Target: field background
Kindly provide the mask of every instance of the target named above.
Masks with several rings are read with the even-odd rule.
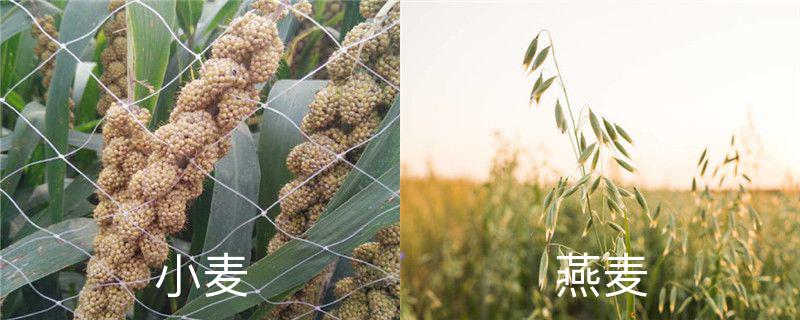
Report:
[[[544,224],[541,220],[543,198],[551,186],[538,180],[536,173],[521,176],[520,172],[536,172],[536,168],[521,168],[519,152],[506,146],[496,154],[486,182],[478,182],[467,179],[439,178],[433,169],[423,176],[402,175],[401,180],[401,199],[403,319],[500,319],[541,318],[574,319],[619,319],[615,302],[624,310],[624,300],[616,301],[611,298],[583,298],[557,297],[554,291],[557,263],[551,256],[547,287],[542,292],[538,288],[537,276],[544,243]],[[760,213],[763,224],[753,236],[752,250],[758,258],[754,271],[740,270],[741,274],[716,277],[715,273],[723,273],[733,267],[705,266],[707,277],[726,279],[735,277],[743,279],[746,293],[723,292],[722,296],[714,295],[715,306],[703,295],[682,290],[676,290],[676,311],[688,300],[680,313],[670,311],[670,288],[664,300],[663,312],[659,312],[660,292],[669,283],[680,283],[694,291],[693,280],[698,257],[703,254],[707,264],[714,259],[715,246],[697,220],[695,198],[689,190],[643,190],[650,206],[662,203],[663,211],[652,228],[645,216],[631,217],[632,251],[646,257],[645,266],[649,273],[637,288],[648,293],[647,298],[636,300],[641,319],[677,319],[718,318],[716,308],[727,318],[768,319],[792,319],[798,317],[800,252],[800,196],[796,188],[781,189],[752,191],[749,203]],[[563,204],[554,240],[567,246],[594,254],[600,252],[591,236],[581,237],[585,221],[576,203]],[[678,224],[677,240],[669,244],[669,213],[674,213]],[[734,193],[725,191],[713,194],[720,199],[727,199]],[[664,255],[665,246],[670,246],[669,254]]]

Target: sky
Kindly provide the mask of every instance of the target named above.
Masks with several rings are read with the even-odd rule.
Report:
[[[533,162],[551,164],[553,172],[573,172],[575,159],[565,137],[556,131],[552,102],[531,109],[527,101],[534,78],[524,74],[521,68],[522,57],[531,39],[543,28],[552,32],[555,52],[574,109],[587,107],[624,127],[636,139],[632,154],[638,173],[635,180],[650,187],[688,188],[699,156],[707,146],[716,157],[723,157],[732,134],[742,131],[750,121],[761,142],[760,169],[752,174],[756,187],[778,187],[785,184],[788,176],[800,177],[800,45],[800,2],[726,2],[722,3],[585,1],[523,3],[515,2],[407,1],[403,2],[401,159],[407,174],[422,175],[432,168],[438,176],[485,179],[498,145],[497,134],[524,150]],[[551,60],[545,67],[554,70]]]

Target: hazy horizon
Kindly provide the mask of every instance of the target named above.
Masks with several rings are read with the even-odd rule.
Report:
[[[521,57],[536,32],[546,28],[553,34],[558,61],[574,108],[588,107],[623,126],[637,141],[632,156],[640,172],[635,181],[652,188],[688,188],[699,154],[707,147],[719,158],[726,149],[731,135],[740,132],[751,122],[762,143],[761,168],[753,174],[755,187],[772,188],[783,186],[789,175],[800,178],[800,148],[795,140],[800,136],[800,3],[709,3],[615,2],[519,3],[403,2],[403,17],[416,22],[404,24],[402,42],[403,109],[401,156],[406,175],[422,176],[430,167],[441,177],[462,177],[480,181],[485,179],[497,147],[495,132],[526,152],[537,166],[545,160],[555,173],[571,173],[575,162],[565,136],[558,134],[554,124],[552,103],[531,109],[527,100],[533,79],[522,74]],[[524,162],[522,170],[535,165]]]

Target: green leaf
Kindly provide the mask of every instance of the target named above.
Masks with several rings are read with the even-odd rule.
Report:
[[[400,163],[400,154],[399,150],[400,142],[399,120],[400,112],[400,101],[398,97],[388,112],[387,112],[381,125],[375,136],[369,141],[364,152],[359,159],[356,165],[360,170],[353,169],[348,175],[337,192],[328,204],[328,206],[321,216],[320,221],[324,220],[327,214],[344,203],[350,198],[375,181],[373,179],[392,169],[395,165]]]
[[[22,120],[18,120],[12,133],[7,136],[3,137],[3,142],[10,142],[8,149],[8,158],[3,161],[5,166],[3,177],[7,180],[2,182],[2,188],[12,196],[15,191],[18,183],[21,177],[21,172],[14,173],[13,176],[7,176],[23,167],[32,154],[35,148],[42,139],[29,124]],[[37,102],[32,102],[25,106],[21,114],[28,121],[41,132],[44,126],[45,107]]]
[[[65,190],[65,219],[78,218],[88,215],[95,206],[86,200],[96,191],[94,185],[81,176],[71,181],[67,186]],[[25,219],[21,217],[17,217],[15,222],[19,222],[22,226],[17,232],[13,234],[13,238],[17,238],[26,236],[38,230],[35,226],[31,224]],[[51,216],[46,214],[47,208],[46,208],[30,217],[39,227],[47,227],[53,224]],[[100,166],[99,161],[82,172],[93,181],[96,181]],[[47,197],[47,193],[43,196]]]
[[[204,4],[201,15],[196,26],[196,29],[194,43],[196,44],[205,46],[212,37],[212,35],[218,26],[224,25],[231,21],[233,17],[239,9],[242,3],[242,0],[233,0],[229,1],[208,1]]]
[[[21,93],[25,96],[29,95],[31,84],[34,80],[32,76],[24,80],[22,78],[38,66],[38,60],[34,52],[34,46],[36,41],[30,33],[23,33],[18,48],[17,57],[15,63],[15,68],[16,76],[14,81],[15,85],[18,81],[22,80],[22,83],[18,84],[14,90]]]
[[[201,16],[203,8],[204,2],[203,0],[177,0],[176,9],[178,21],[185,33],[191,36],[194,34],[195,28]]]
[[[373,183],[330,214],[328,219],[320,220],[307,233],[309,242],[330,245],[330,249],[340,253],[348,253],[359,244],[369,240],[380,228],[396,223],[399,219],[399,199],[378,184]],[[308,281],[337,256],[307,242],[292,240],[275,252],[257,262],[247,269],[247,274],[241,278],[243,282],[247,282],[260,289],[260,294],[267,299],[278,296]],[[178,311],[175,315],[186,315],[191,314],[193,318],[212,319],[219,319],[231,316],[241,311],[263,302],[259,295],[251,294],[245,297],[222,295],[211,297],[202,296],[190,302]],[[378,179],[393,189],[399,188],[399,164]],[[234,288],[240,291],[247,291],[251,289],[242,283]]]
[[[362,17],[360,13],[359,8],[360,1],[345,1],[345,11],[344,18],[342,22],[340,33],[340,37],[339,42],[343,41],[347,33],[356,25],[364,21],[364,17]]]
[[[133,90],[129,87],[127,92],[133,92],[133,100],[137,101],[144,98],[149,97],[137,105],[156,113],[154,108],[158,99],[159,91],[162,85],[169,60],[170,50],[166,50],[174,40],[170,30],[174,30],[176,17],[175,9],[176,5],[175,0],[142,0],[142,2],[157,12],[152,11],[141,4],[134,4],[127,7],[128,39],[128,71],[133,70],[133,83],[129,83]],[[165,21],[167,25],[162,22],[161,17]]]
[[[76,105],[75,114],[75,121],[76,127],[80,124],[88,122],[95,118],[96,112],[96,105],[99,99],[100,93],[102,89],[94,77],[89,76],[86,83],[78,104]],[[91,71],[99,80],[100,77],[100,67],[96,65]]]
[[[369,143],[357,165],[378,179],[379,183],[352,171],[319,220],[306,234],[306,239],[312,243],[321,244],[340,254],[347,254],[358,245],[372,238],[379,229],[396,223],[399,219],[399,197],[395,196],[399,189],[399,122],[397,118],[399,111],[399,100],[388,112],[379,130],[380,134]],[[250,266],[242,280],[259,288],[261,296],[268,299],[279,298],[295,290],[317,274],[338,256],[322,249],[317,245],[298,240],[292,240],[273,253]],[[228,296],[222,295],[211,297],[202,296],[190,302],[177,312],[176,315],[190,315],[194,318],[218,319],[230,316],[263,302],[260,296],[252,294],[245,297]],[[247,291],[251,289],[242,283],[235,288],[241,291]],[[365,179],[372,181],[365,185],[361,182]],[[376,157],[386,161],[375,161]]]
[[[53,146],[45,149],[46,157],[57,157],[57,152],[63,154],[67,152],[68,146],[69,109],[68,105],[70,93],[78,60],[66,51],[62,50],[57,53],[53,77],[51,81],[47,96],[45,123],[45,133]],[[107,1],[72,1],[67,4],[60,26],[58,42],[66,43],[79,38],[90,32],[104,20],[102,20],[107,14]],[[61,221],[64,212],[64,180],[67,164],[63,161],[48,161],[46,165],[47,178],[50,197],[50,212],[54,222]],[[91,37],[86,37],[67,45],[67,49],[74,53],[81,53],[91,41]]]
[[[77,218],[64,221],[48,228],[49,233],[42,230],[36,232],[22,239],[2,250],[0,254],[3,260],[0,264],[0,278],[3,284],[0,288],[0,297],[5,297],[11,292],[27,284],[59,271],[69,266],[85,260],[89,257],[82,251],[92,252],[92,242],[98,228],[91,218]],[[52,237],[53,233],[62,235],[60,240]],[[68,241],[82,250],[80,250],[73,246],[64,243]]]
[[[258,158],[252,136],[246,124],[240,124],[232,133],[233,146],[230,152],[215,165],[214,178],[219,181],[214,183],[210,212],[202,251],[205,257],[220,256],[227,252],[230,256],[245,257],[240,263],[244,266],[249,266],[252,244],[253,218],[259,214],[258,209],[252,204],[257,201],[260,177],[260,171],[258,167]],[[201,283],[208,283],[214,277],[203,273],[197,275]],[[199,291],[193,286],[189,295],[189,299],[197,298]],[[197,261],[210,269],[211,261]],[[249,201],[241,197],[246,197]]]
[[[299,131],[292,123],[299,124],[308,111],[308,105],[312,102],[317,91],[325,87],[327,81],[315,80],[307,81],[282,80],[275,82],[266,101],[271,101],[269,105],[275,111],[265,110],[261,120],[258,144],[258,154],[261,171],[261,178],[258,204],[262,208],[267,209],[267,213],[270,218],[276,217],[280,209],[279,205],[274,205],[278,199],[278,194],[283,185],[291,180],[292,176],[286,167],[285,161],[287,156],[293,147],[303,142],[303,137]],[[260,257],[266,254],[268,241],[275,233],[274,227],[267,221],[262,219],[257,222],[256,231],[257,242],[256,247],[256,257]],[[276,112],[282,113],[286,118]]]

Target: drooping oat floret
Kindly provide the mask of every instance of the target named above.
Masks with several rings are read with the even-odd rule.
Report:
[[[110,193],[111,199],[103,195],[94,215],[100,226],[100,231],[95,239],[95,256],[90,259],[87,271],[87,281],[82,291],[75,314],[77,319],[124,319],[126,310],[133,304],[133,295],[124,289],[135,290],[145,287],[151,274],[149,268],[162,266],[169,253],[166,236],[181,231],[185,226],[187,204],[202,193],[202,182],[206,174],[212,170],[216,161],[227,153],[231,144],[226,134],[258,107],[256,84],[267,80],[276,72],[283,45],[278,35],[275,19],[284,13],[267,11],[269,0],[257,0],[253,7],[262,8],[232,22],[230,34],[237,37],[215,43],[212,49],[212,57],[204,63],[199,78],[186,85],[181,92],[167,124],[159,128],[152,136],[136,123],[125,109],[112,102],[108,111],[103,133],[109,144],[104,151],[103,158],[104,168],[99,177],[100,187]],[[147,123],[149,116],[147,111],[134,106],[127,106],[140,123]],[[111,62],[106,74],[122,72]],[[110,48],[116,48],[116,39]],[[104,55],[110,59],[111,53]]]

